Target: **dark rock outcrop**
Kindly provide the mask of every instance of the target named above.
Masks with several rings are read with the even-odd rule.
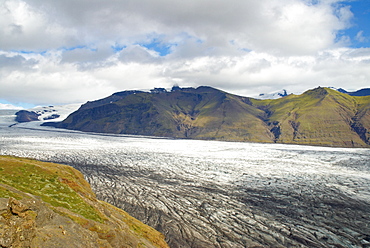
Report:
[[[20,123],[25,122],[36,121],[40,120],[38,118],[40,115],[35,112],[31,111],[23,110],[21,110],[16,113],[16,118],[15,120]]]

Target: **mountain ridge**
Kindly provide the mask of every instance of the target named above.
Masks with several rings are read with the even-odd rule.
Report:
[[[370,95],[370,88],[364,88],[356,91],[350,92],[347,91],[341,88],[337,89],[337,91],[353,96],[366,96]]]
[[[300,95],[289,95],[282,98],[262,100],[235,95],[207,86],[201,86],[197,88],[183,88],[177,87],[170,92],[164,91],[157,91],[153,93],[138,91],[128,91],[118,92],[108,97],[82,105],[80,109],[68,116],[63,122],[46,124],[61,128],[92,132],[141,135],[195,139],[258,142],[315,145],[342,147],[370,147],[370,139],[369,135],[370,125],[370,96],[359,97],[352,96],[327,88],[320,87],[307,91]]]

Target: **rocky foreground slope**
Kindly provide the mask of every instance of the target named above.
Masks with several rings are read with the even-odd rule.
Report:
[[[180,138],[277,143],[346,147],[370,147],[370,96],[356,97],[326,88],[317,88],[306,92],[300,95],[290,95],[279,99],[269,100],[260,100],[231,94],[209,87],[202,86],[197,88],[176,88],[169,92],[157,89],[151,92],[131,91],[118,92],[104,99],[86,103],[62,122],[50,124],[57,127],[90,132],[145,135]]]
[[[125,212],[105,202],[97,200],[89,185],[83,178],[81,173],[69,166],[57,164],[40,162],[35,160],[5,156],[0,156],[0,247],[127,247],[168,247],[162,234],[132,217]]]

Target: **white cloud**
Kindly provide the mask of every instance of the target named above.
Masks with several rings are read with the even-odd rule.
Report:
[[[81,102],[102,97],[110,93],[112,89],[109,85],[96,78],[92,77],[88,71],[80,71],[76,65],[70,64],[61,64],[56,61],[53,53],[48,57],[43,57],[38,61],[37,65],[33,65],[32,69],[26,70],[17,69],[9,70],[5,68],[0,68],[0,99],[5,99],[11,102],[29,102],[37,105],[39,104],[60,103],[58,104],[66,103]]]
[[[216,0],[205,0],[173,1],[163,0],[153,1],[149,0],[135,1],[130,0],[120,1],[91,1],[81,0],[77,1],[3,0],[2,26],[3,34],[8,37],[1,45],[5,48],[20,48],[25,47],[43,49],[77,45],[89,45],[108,41],[129,44],[156,33],[167,37],[174,38],[180,34],[187,33],[204,41],[209,47],[225,47],[232,40],[244,48],[255,50],[267,50],[290,54],[310,53],[330,47],[334,43],[336,32],[348,26],[348,21],[352,16],[348,7],[333,7],[333,3],[322,2],[318,4],[308,4],[300,0],[236,0],[232,1]]]
[[[163,61],[154,63],[121,61],[119,57],[113,56],[107,60],[106,65],[82,70],[75,63],[59,63],[58,55],[52,54],[39,60],[36,66],[32,64],[32,70],[12,70],[4,69],[0,70],[0,99],[14,100],[31,102],[35,104],[57,104],[88,101],[104,97],[115,92],[130,89],[148,89],[156,87],[170,87],[176,83],[187,86],[209,85],[239,94],[252,96],[262,92],[274,91],[286,88],[292,92],[301,92],[309,88],[320,86],[330,86],[357,89],[368,85],[370,57],[370,49],[343,49],[326,50],[315,56],[277,56],[266,53],[251,52],[238,56],[206,56]]]
[[[162,60],[157,52],[148,49],[139,45],[131,45],[123,49],[120,52],[118,57],[120,61],[127,63],[133,62],[134,63],[154,63],[158,62]]]
[[[0,39],[0,48],[7,50],[46,50],[52,48],[63,46],[67,44],[69,45],[74,38],[74,31],[60,25],[52,20],[53,17],[41,9],[36,8],[24,1],[18,0],[2,0],[0,3],[0,35],[3,39]]]
[[[217,0],[191,0],[187,1],[151,0],[124,0],[120,1],[80,0],[53,1],[33,0],[0,0],[0,99],[17,102],[30,102],[36,104],[51,104],[79,102],[101,98],[114,92],[129,89],[147,89],[155,87],[171,87],[174,83],[190,86],[209,85],[239,94],[250,95],[286,88],[291,91],[302,91],[310,87],[327,86],[360,88],[368,85],[369,49],[341,49],[348,41],[348,37],[341,35],[341,31],[350,25],[353,15],[349,8],[337,0],[318,1],[304,0],[235,0],[231,1]],[[167,47],[169,55],[160,57],[160,46]],[[156,52],[151,46],[158,45]],[[364,34],[358,33],[359,40]]]
[[[21,107],[15,106],[11,104],[6,104],[0,103],[0,109],[15,109],[13,110],[18,109],[24,109]]]
[[[363,30],[362,30],[358,32],[355,38],[356,40],[360,42],[365,42],[369,40],[364,36],[364,34]]]

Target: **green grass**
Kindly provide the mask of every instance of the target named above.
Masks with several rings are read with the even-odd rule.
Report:
[[[0,156],[0,168],[1,172],[0,177],[0,183],[6,184],[21,191],[41,197],[41,199],[55,207],[63,207],[88,219],[94,220],[99,222],[103,222],[101,215],[94,207],[89,204],[80,196],[78,192],[82,194],[90,194],[81,187],[79,187],[80,182],[77,181],[82,179],[73,174],[68,166],[58,165],[59,168],[52,166],[55,164],[39,162],[34,160]],[[0,194],[5,197],[13,196],[6,191],[0,189]]]
[[[168,247],[162,234],[134,218],[125,212],[105,202],[97,200],[89,185],[84,179],[82,174],[78,171],[69,166],[59,164],[42,162],[30,159],[11,157],[13,156],[0,156],[0,198],[4,198],[13,197],[17,199],[28,198],[32,198],[31,194],[40,197],[46,205],[56,213],[66,217],[71,221],[92,232],[99,237],[100,240],[115,241],[116,235],[122,242],[121,247],[130,247],[131,242],[138,240],[138,244],[146,244],[145,239],[151,243],[156,247]],[[33,211],[27,211],[27,215],[34,220],[38,213]],[[106,209],[110,213],[109,217],[104,214]]]
[[[13,192],[9,190],[4,187],[0,186],[0,198],[7,198],[12,197],[18,199],[18,200],[22,198],[20,195]]]
[[[270,114],[269,119],[270,122],[278,122],[281,129],[281,133],[278,142],[330,146],[339,146],[350,147],[355,146],[360,147],[367,146],[351,128],[352,118],[359,112],[359,107],[364,106],[368,109],[370,107],[366,105],[369,96],[362,99],[344,94],[328,88],[318,88],[308,91],[300,95],[290,95],[281,99],[271,100],[252,100],[253,105],[259,108],[268,110]]]

